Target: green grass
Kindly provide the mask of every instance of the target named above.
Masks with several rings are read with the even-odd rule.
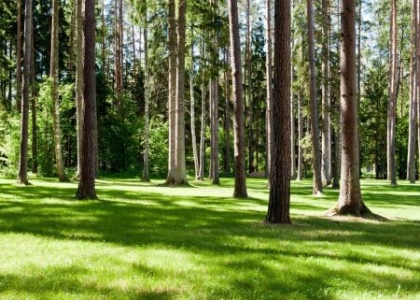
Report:
[[[394,188],[383,182],[368,180],[362,182],[364,199],[369,208],[390,221],[384,222],[347,217],[323,218],[323,212],[334,205],[339,191],[327,189],[323,197],[311,197],[311,182],[292,183],[292,226],[270,226],[263,223],[267,207],[268,192],[265,179],[247,179],[251,200],[236,200],[232,198],[232,179],[222,179],[221,187],[212,187],[208,182],[202,183],[193,182],[193,187],[167,188],[158,186],[159,180],[146,185],[133,179],[112,179],[98,180],[97,190],[100,201],[74,201],[76,183],[59,184],[54,180],[32,178],[29,187],[16,187],[13,180],[0,179],[0,299],[284,299],[420,299],[420,186],[401,184]]]

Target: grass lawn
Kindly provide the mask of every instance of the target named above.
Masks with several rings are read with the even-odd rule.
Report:
[[[268,202],[268,192],[265,179],[248,179],[248,192],[252,199],[236,200],[232,198],[233,179],[222,179],[221,187],[214,187],[207,183],[192,182],[191,188],[167,188],[158,186],[159,180],[147,185],[132,179],[102,179],[97,181],[97,191],[100,201],[74,201],[76,183],[61,184],[51,179],[31,179],[32,186],[20,187],[14,185],[15,181],[2,178],[0,184],[0,299],[241,299],[420,299],[420,186],[401,183],[395,188],[384,182],[371,180],[362,181],[364,201],[373,212],[390,219],[384,222],[348,217],[324,218],[322,213],[336,202],[339,191],[326,189],[324,197],[311,197],[311,181],[292,182],[292,226],[269,226],[263,224]]]

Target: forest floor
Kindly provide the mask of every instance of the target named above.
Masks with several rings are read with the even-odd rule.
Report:
[[[264,224],[268,201],[268,190],[264,179],[255,178],[247,179],[249,200],[233,200],[233,179],[221,179],[222,186],[211,186],[209,182],[202,183],[191,181],[192,187],[170,188],[158,186],[162,181],[157,180],[148,185],[135,179],[101,179],[97,181],[98,201],[74,201],[77,183],[59,183],[53,179],[30,178],[32,185],[27,187],[15,186],[15,180],[0,178],[0,299],[241,299],[420,299],[420,186],[401,183],[394,188],[384,181],[362,180],[364,202],[375,213],[385,217],[387,222],[348,217],[325,218],[322,214],[334,205],[338,196],[338,190],[325,189],[323,197],[311,197],[311,181],[292,182],[292,225],[276,226]]]

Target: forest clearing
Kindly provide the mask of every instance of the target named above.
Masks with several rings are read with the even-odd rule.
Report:
[[[158,186],[164,180],[142,183],[134,179],[102,179],[97,182],[98,201],[75,201],[73,196],[77,183],[61,183],[46,179],[31,179],[33,185],[23,188],[14,186],[14,180],[1,178],[0,183],[0,253],[0,299],[285,299],[420,299],[420,201],[416,188],[405,183],[394,188],[374,180],[362,180],[362,189],[366,203],[376,212],[389,220],[381,221],[348,217],[325,218],[322,214],[334,204],[338,196],[338,190],[326,189],[323,197],[311,196],[311,181],[292,182],[291,210],[292,224],[287,226],[269,225],[264,222],[267,205],[266,179],[247,179],[251,199],[241,200],[232,198],[233,179],[221,178],[221,186],[215,187],[208,182],[192,182],[192,187],[171,188]]]

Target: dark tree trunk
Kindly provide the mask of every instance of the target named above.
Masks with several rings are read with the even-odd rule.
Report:
[[[31,52],[33,40],[32,33],[33,19],[32,10],[33,12],[32,4],[32,0],[25,0],[25,5],[24,37],[24,65],[21,107],[21,138],[20,143],[19,166],[17,184],[30,185],[27,177],[28,149],[28,145],[29,101],[29,95],[31,71]]]
[[[240,50],[239,23],[238,18],[238,9],[236,0],[228,0],[229,12],[230,42],[231,48],[231,59],[233,87],[234,121],[234,141],[235,175],[234,198],[248,198],[246,183],[245,164],[245,150],[244,115],[244,108],[242,88],[242,69]]]
[[[272,118],[272,130],[276,133],[273,137],[272,160],[270,171],[270,190],[268,210],[266,217],[266,221],[270,223],[280,223],[287,224],[291,222],[290,217],[290,179],[291,175],[290,146],[290,94],[291,80],[290,76],[291,62],[290,40],[291,36],[291,8],[289,0],[275,1],[274,34],[274,39],[275,43],[274,50],[274,85],[272,110],[274,118]]]
[[[83,72],[84,83],[83,94],[83,116],[82,123],[81,152],[81,160],[78,189],[76,195],[76,199],[96,199],[95,183],[97,160],[97,146],[96,95],[95,60],[95,0],[84,0],[85,4],[84,15],[85,13],[83,32],[84,49]]]
[[[341,177],[340,194],[336,206],[327,213],[328,215],[343,214],[349,214],[359,216],[369,212],[362,199],[360,184],[359,155],[357,113],[357,102],[355,58],[355,0],[342,0],[341,37],[341,77],[340,92],[341,96],[340,109],[341,153]]]

